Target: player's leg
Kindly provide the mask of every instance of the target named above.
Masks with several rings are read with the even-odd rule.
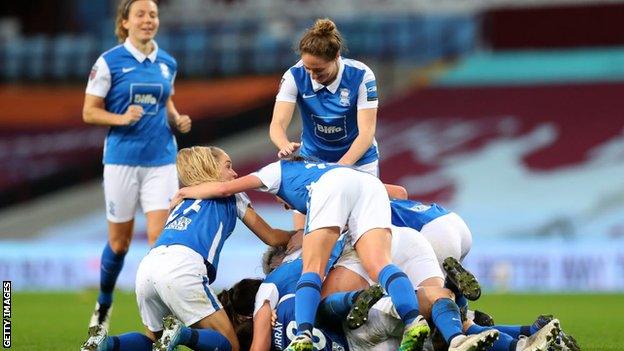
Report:
[[[147,233],[149,246],[153,245],[163,229],[168,216],[169,202],[178,189],[178,184],[177,173],[175,165],[167,165],[158,167],[144,167],[140,168],[141,177],[140,192],[140,197],[141,206],[146,216],[147,224]]]
[[[327,227],[316,229],[306,234],[303,240],[303,249],[302,253],[303,267],[302,274],[298,282],[295,297],[295,314],[297,325],[297,335],[288,346],[287,350],[312,350],[312,331],[318,307],[321,297],[321,285],[327,263],[334,245],[338,239],[340,231],[340,227]]]
[[[88,326],[103,325],[106,330],[109,324],[111,308],[113,300],[113,293],[117,279],[123,267],[125,256],[129,248],[133,233],[134,215],[138,198],[138,187],[136,167],[112,165],[104,165],[104,188],[107,212],[108,228],[108,241],[102,253],[100,267],[100,289],[95,309]]]
[[[190,248],[179,245],[161,246],[151,250],[149,256],[157,257],[159,262],[151,269],[157,269],[158,275],[152,274],[151,284],[159,299],[165,304],[170,313],[158,322],[154,320],[157,315],[150,316],[148,324],[144,317],[144,323],[149,326],[151,330],[163,330],[162,336],[154,343],[154,350],[173,350],[176,345],[189,345],[198,350],[210,349],[239,350],[238,342],[231,324],[217,297],[209,283],[202,257]],[[211,328],[195,330],[194,327]],[[151,300],[142,299],[147,303]],[[137,300],[139,295],[137,285]]]
[[[390,241],[391,237],[389,229],[376,228],[366,232],[356,241],[355,248],[362,261],[363,265],[373,280],[377,280],[390,296],[399,315],[406,326],[403,338],[399,350],[421,350],[425,339],[430,331],[428,326],[423,317],[419,315],[418,303],[411,283],[404,272],[390,261]]]

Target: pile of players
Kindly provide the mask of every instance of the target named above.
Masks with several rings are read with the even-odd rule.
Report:
[[[395,350],[408,351],[434,347],[453,351],[578,349],[573,339],[561,332],[558,320],[544,315],[528,326],[495,326],[485,314],[469,310],[466,300],[480,297],[478,281],[459,264],[471,248],[471,232],[459,216],[439,206],[410,201],[403,187],[383,184],[378,178],[378,153],[375,135],[378,99],[374,73],[363,63],[341,57],[342,39],[333,21],[320,18],[300,39],[298,51],[302,59],[283,75],[270,126],[270,138],[277,147],[279,160],[239,179],[226,152],[216,147],[190,147],[176,153],[169,122],[183,132],[190,131],[190,117],[178,114],[171,99],[177,63],[153,42],[158,28],[158,6],[155,0],[123,0],[118,11],[117,29],[124,44],[103,53],[92,70],[85,99],[84,120],[112,127],[106,141],[104,181],[110,239],[102,254],[101,289],[89,328],[89,336],[80,350],[173,350],[180,344],[195,350]],[[108,335],[113,290],[132,236],[134,210],[139,200],[148,219],[148,234],[153,247],[140,263],[136,278],[136,298],[146,333],[132,332],[116,336]],[[274,248],[265,256],[267,277],[264,281],[247,279],[217,296],[211,286],[217,275],[221,250],[239,218],[258,238]],[[253,209],[244,191],[257,190],[272,193],[287,209],[295,210],[293,232],[272,228]],[[297,105],[303,120],[302,143],[290,141],[285,133]],[[183,188],[176,187],[174,174]]]

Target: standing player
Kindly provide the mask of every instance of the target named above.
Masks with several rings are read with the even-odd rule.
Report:
[[[197,350],[239,350],[237,338],[226,314],[222,309],[210,285],[216,277],[221,249],[236,225],[237,217],[266,244],[278,246],[287,244],[291,233],[272,228],[255,213],[244,193],[224,198],[209,200],[184,200],[173,210],[166,223],[163,233],[139,266],[136,279],[136,294],[140,312],[147,336],[139,333],[131,333],[106,338],[106,330],[100,325],[90,328],[90,337],[83,346],[82,350],[151,350],[153,341],[161,337],[152,347],[159,351],[172,350],[178,345],[185,345]],[[217,147],[194,147],[180,150],[176,159],[181,184],[191,186],[205,182],[233,180],[237,175],[232,168],[229,156]]]
[[[340,164],[354,166],[360,170],[378,176],[378,155],[377,144],[374,137],[376,126],[378,100],[375,76],[369,67],[358,61],[340,57],[343,46],[343,39],[335,24],[330,19],[318,19],[313,26],[306,31],[300,40],[298,49],[301,59],[283,75],[276,101],[270,126],[270,138],[279,150],[278,157],[286,157],[300,149],[300,154],[305,157],[325,162],[335,162]],[[303,124],[300,142],[290,141],[286,133],[294,112],[296,104],[299,108]],[[295,212],[294,221],[294,228],[304,228],[305,218]]]
[[[303,272],[296,288],[296,318],[298,333],[286,350],[313,350],[312,331],[320,297],[321,284],[332,248],[347,224],[350,230],[350,240],[372,279],[379,282],[389,294],[406,327],[399,350],[419,350],[429,331],[429,327],[418,311],[418,303],[409,279],[398,267],[391,263],[390,254],[391,234],[390,229],[390,209],[388,196],[382,183],[372,175],[339,165],[307,162],[300,160],[282,160],[268,165],[257,172],[232,181],[219,183],[205,183],[198,186],[179,189],[174,201],[184,198],[207,198],[222,197],[246,190],[255,189],[269,192],[276,195],[292,208],[308,215],[303,242]]]
[[[131,242],[136,207],[139,202],[147,218],[147,232],[149,243],[153,244],[161,232],[167,217],[169,201],[178,187],[175,165],[176,143],[169,124],[174,125],[181,133],[188,133],[192,127],[190,117],[178,113],[171,98],[178,63],[167,53],[158,47],[154,39],[159,27],[158,6],[156,0],[124,0],[118,6],[116,22],[116,34],[121,44],[102,54],[97,60],[91,71],[84,101],[83,118],[86,123],[110,126],[104,148],[104,188],[108,225],[108,241],[101,256],[100,290],[95,310],[90,322],[90,326],[101,324],[108,327],[115,283],[124,263],[124,258]]]

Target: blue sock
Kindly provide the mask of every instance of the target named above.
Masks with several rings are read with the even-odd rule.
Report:
[[[345,319],[356,298],[363,290],[359,290],[357,291],[339,292],[331,294],[323,299],[320,304],[318,314],[324,318],[331,319]]]
[[[354,302],[356,297],[360,294],[362,290],[357,291],[341,292],[331,294],[323,299],[320,303],[316,317],[316,324],[326,329],[338,331],[342,331],[342,326],[341,322],[346,318]]]
[[[124,262],[125,252],[117,254],[113,251],[108,243],[107,243],[102,253],[101,259],[100,286],[100,290],[98,298],[98,302],[100,305],[109,306],[112,304],[113,292],[117,278],[123,267]]]
[[[131,332],[133,333],[128,333],[117,336],[111,336],[106,339],[106,344],[104,350],[109,351],[151,351],[153,344],[152,340],[143,334],[136,332]]]
[[[432,306],[431,315],[431,319],[443,336],[448,345],[454,337],[462,334],[462,323],[459,309],[452,299],[448,298],[440,298]]]
[[[454,284],[447,279],[446,279],[445,283],[445,287],[453,292],[455,296],[455,301],[456,305],[460,308],[464,307],[468,305],[468,301]]]
[[[179,343],[197,351],[210,351],[214,350],[225,351],[231,351],[232,347],[228,339],[218,332],[211,329],[192,329],[188,327],[183,327]]]
[[[511,336],[499,330],[499,337],[493,344],[489,351],[516,351],[517,340]],[[467,335],[477,334],[485,330],[498,329],[493,327],[484,327],[474,324],[467,329]]]
[[[378,280],[381,285],[390,296],[394,306],[406,326],[410,323],[419,315],[418,304],[413,286],[406,275],[395,264],[389,264],[380,271]]]
[[[320,276],[316,273],[310,272],[302,274],[297,284],[295,299],[295,316],[298,328],[297,335],[298,335],[305,331],[312,333],[312,331],[318,306],[320,302],[321,280]]]
[[[532,335],[531,329],[529,326],[507,325],[495,325],[494,328],[513,337],[517,339],[520,335],[528,336]]]

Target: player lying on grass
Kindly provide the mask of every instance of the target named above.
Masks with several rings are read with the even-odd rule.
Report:
[[[178,345],[185,345],[195,350],[239,350],[238,340],[231,324],[210,285],[216,277],[221,249],[235,227],[237,217],[264,242],[270,245],[285,245],[293,233],[271,228],[252,208],[246,195],[242,193],[227,197],[209,200],[185,199],[172,210],[161,235],[153,247],[140,263],[136,278],[136,295],[142,321],[146,328],[145,335],[137,332],[107,337],[105,329],[100,326],[91,327],[89,339],[82,345],[82,350],[153,350],[173,350]],[[189,186],[205,182],[228,181],[237,177],[229,157],[223,150],[215,147],[193,147],[180,150],[176,162],[180,183]]]

